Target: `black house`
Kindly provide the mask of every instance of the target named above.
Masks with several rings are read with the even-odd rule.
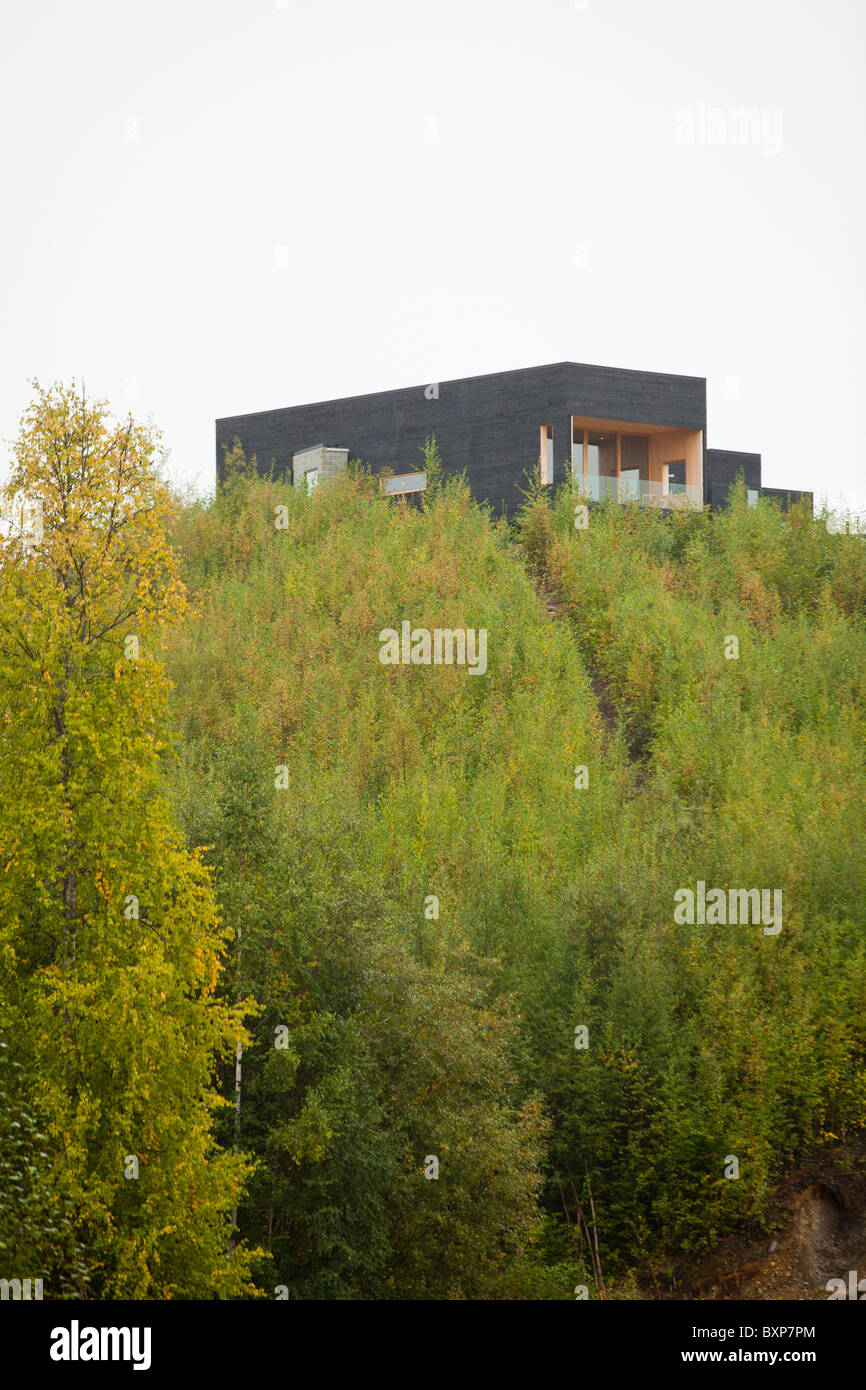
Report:
[[[446,473],[465,471],[473,496],[509,513],[519,507],[526,474],[540,465],[542,482],[556,487],[570,475],[590,502],[610,497],[668,508],[722,506],[738,472],[743,471],[751,502],[761,495],[776,497],[784,507],[808,493],[761,487],[761,455],[706,448],[706,379],[565,362],[218,419],[216,423],[217,477],[222,476],[224,450],[239,439],[247,455],[310,489],[345,467],[349,457],[364,460],[380,474],[382,490],[389,495],[421,492],[426,485],[422,448],[427,437],[435,436]]]

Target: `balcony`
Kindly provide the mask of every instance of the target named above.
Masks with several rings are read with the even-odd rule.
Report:
[[[703,439],[701,430],[598,419],[571,415],[571,460],[574,483],[589,500],[600,502],[609,499],[619,503],[628,501],[665,510],[694,510],[703,507]]]
[[[610,499],[617,502],[632,502],[674,510],[700,509],[703,505],[702,486],[677,482],[662,483],[634,477],[590,474],[584,477],[577,474],[574,479],[575,488],[590,501],[601,502]]]

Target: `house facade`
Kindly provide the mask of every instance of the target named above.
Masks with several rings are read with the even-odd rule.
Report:
[[[761,495],[776,497],[784,507],[809,493],[761,486],[761,454],[707,448],[706,379],[564,362],[223,418],[216,421],[217,477],[222,477],[224,451],[238,438],[248,457],[255,454],[260,466],[310,489],[347,466],[349,458],[364,460],[380,477],[384,494],[415,495],[426,487],[422,450],[425,440],[435,435],[445,474],[465,471],[472,495],[497,510],[513,513],[521,503],[527,477],[540,463],[542,482],[555,488],[569,477],[591,503],[609,497],[672,509],[723,505],[738,472],[743,471],[751,502]]]

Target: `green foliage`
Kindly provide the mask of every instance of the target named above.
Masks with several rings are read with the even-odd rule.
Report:
[[[4,1155],[17,1123],[31,1130],[33,1163],[24,1179],[30,1205],[17,1258],[51,1271],[49,1297],[75,1286],[97,1296],[156,1297],[235,1295],[248,1288],[248,1256],[228,1249],[230,1215],[242,1188],[246,1165],[240,1156],[215,1154],[212,1127],[214,1065],[239,1034],[240,1015],[215,999],[228,933],[218,922],[208,873],[197,855],[184,849],[169,812],[160,758],[167,734],[167,683],[157,653],[161,624],[180,620],[187,607],[165,531],[175,506],[155,468],[156,440],[131,421],[114,426],[103,407],[56,386],[37,393],[17,443],[12,488],[43,503],[44,532],[30,548],[8,537],[0,557],[0,774],[5,791],[0,843],[0,1005],[18,1076],[15,1120],[5,1138]],[[138,1177],[129,1177],[129,1156],[138,1160]]]
[[[75,1210],[71,1201],[52,1191],[47,1167],[49,1139],[28,1098],[33,1088],[24,1074],[24,1065],[16,1059],[8,1041],[0,1040],[0,1261],[6,1278],[42,1279],[47,1288],[62,1297],[80,1297],[86,1295],[90,1281],[86,1252],[75,1231]]]
[[[619,724],[643,755],[634,768],[633,809],[643,823],[638,844],[621,837],[615,953],[594,960],[597,989],[587,991],[581,1009],[599,1041],[579,1073],[562,1062],[561,1097],[553,1128],[561,1164],[588,1146],[607,1214],[606,1235],[618,1249],[650,1251],[668,1242],[693,1247],[766,1209],[774,1178],[811,1148],[858,1131],[866,1120],[866,1037],[863,1030],[866,866],[864,735],[866,692],[865,606],[850,601],[864,575],[864,545],[858,536],[834,536],[801,505],[786,516],[768,501],[750,509],[740,488],[725,513],[664,516],[634,507],[594,507],[588,530],[571,528],[571,498],[563,494],[549,514],[557,538],[547,546],[546,579],[562,598],[587,663],[612,699]],[[672,923],[673,893],[700,880],[715,887],[771,886],[783,889],[784,926],[775,938],[752,926],[682,927]],[[740,1181],[722,1178],[724,1155],[740,1156]],[[728,637],[739,638],[739,658],[725,658]]]
[[[764,1219],[778,1178],[812,1152],[855,1136],[866,1125],[866,761],[866,546],[859,535],[834,535],[804,508],[749,507],[741,485],[721,515],[602,504],[576,529],[575,495],[530,481],[516,526],[493,520],[460,479],[444,479],[434,438],[423,449],[429,484],[421,507],[387,504],[365,464],[311,493],[259,473],[235,440],[215,499],[178,507],[155,482],[152,439],[135,434],[133,474],[116,473],[124,441],[66,397],[42,400],[20,456],[19,486],[46,489],[47,542],[34,552],[9,542],[0,576],[0,770],[12,795],[0,832],[0,1180],[0,1251],[15,1274],[49,1278],[58,1293],[233,1297],[285,1287],[297,1299],[559,1299],[636,1296],[636,1274],[660,1279],[677,1254]],[[783,890],[783,929],[677,923],[673,895],[697,884]],[[380,661],[384,632],[411,627],[487,630],[487,670]],[[537,588],[558,595],[566,617],[549,620]],[[142,1158],[138,1182],[122,1180],[124,1154]],[[137,664],[122,656],[128,632],[142,641]],[[51,473],[52,439],[73,465]],[[140,920],[123,919],[129,892],[140,898]],[[87,458],[110,460],[96,477]]]
[[[269,480],[245,482],[230,512],[219,503],[183,514],[177,540],[204,619],[176,630],[168,646],[181,748],[176,795],[193,843],[209,843],[223,913],[244,927],[233,987],[260,1000],[240,1133],[261,1162],[241,1227],[271,1250],[280,1277],[297,1297],[572,1297],[574,1283],[593,1284],[587,1251],[567,1224],[563,1193],[594,1192],[601,1263],[614,1291],[633,1289],[627,1270],[663,1268],[673,1248],[699,1247],[765,1211],[775,1178],[804,1151],[864,1124],[863,955],[863,636],[858,538],[833,538],[800,509],[785,517],[736,493],[728,513],[672,516],[611,504],[593,509],[589,530],[574,530],[574,497],[530,484],[516,532],[526,561],[460,484],[430,489],[423,509],[383,507],[372,478],[360,470],[309,496]],[[786,918],[778,939],[752,928],[681,928],[673,920],[674,892],[701,879],[710,884],[782,886]],[[488,628],[488,675],[476,680],[457,668],[384,667],[377,662],[379,633],[407,618],[416,626]],[[551,624],[534,593],[536,577],[564,598],[569,620]],[[619,728],[606,731],[590,681],[609,692]],[[436,1152],[442,1177],[426,1184],[418,1165]],[[727,1155],[739,1155],[741,1179],[724,1179]],[[725,660],[727,635],[739,635],[740,661]],[[273,771],[289,768],[289,790],[274,791]],[[576,1025],[589,1027],[589,1048],[574,1049]],[[441,901],[438,920],[423,913],[429,893]],[[575,789],[576,766],[589,767],[589,787]],[[289,1046],[272,1046],[281,1023]]]
[[[426,476],[425,505],[429,506],[433,504],[443,485],[443,467],[435,436],[429,436],[421,450],[423,457]]]
[[[169,646],[183,754],[177,770],[177,797],[192,839],[210,845],[221,909],[241,930],[234,985],[263,1006],[244,1064],[241,1140],[262,1160],[240,1224],[273,1253],[277,1275],[296,1297],[505,1297],[519,1283],[540,1219],[536,1201],[545,1122],[517,1073],[518,1027],[484,943],[483,906],[453,875],[493,816],[507,813],[508,791],[492,759],[505,700],[529,705],[530,692],[514,685],[525,668],[524,631],[542,628],[531,587],[459,484],[433,491],[423,510],[383,507],[374,482],[357,472],[307,497],[278,483],[251,484],[237,521],[217,505],[182,517],[179,541],[206,620],[177,630]],[[410,614],[419,625],[505,628],[506,612],[515,622],[513,638],[480,681],[458,668],[442,668],[425,684],[379,662],[380,632]],[[438,922],[424,918],[425,897],[448,883],[449,900]],[[545,649],[532,658],[537,689],[549,688]],[[274,790],[274,769],[290,768],[289,791]],[[515,744],[509,778],[518,781],[524,751]],[[442,1176],[425,1179],[425,1158],[438,1156]],[[280,506],[288,508],[288,529],[274,527]],[[289,1030],[284,1048],[274,1046],[279,1027]]]

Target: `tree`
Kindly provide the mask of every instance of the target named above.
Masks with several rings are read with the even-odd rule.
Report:
[[[158,469],[159,436],[138,423],[110,421],[105,402],[92,403],[70,386],[35,387],[16,445],[9,492],[41,504],[42,534],[0,539],[0,775],[5,792],[0,830],[0,987],[6,1024],[43,1137],[39,1185],[83,1242],[91,1292],[106,1297],[232,1296],[248,1288],[249,1251],[230,1247],[230,1217],[246,1179],[244,1159],[215,1151],[211,1112],[220,1102],[211,1089],[215,1065],[242,1037],[240,1011],[218,1001],[216,992],[229,932],[217,919],[208,871],[195,853],[185,850],[167,809],[162,768],[169,686],[155,653],[161,624],[181,618],[187,602],[166,534],[174,503]],[[47,1251],[48,1297],[69,1277]]]
[[[443,485],[443,467],[435,436],[429,436],[421,448],[424,460],[424,471],[426,475],[426,484],[425,503],[428,507],[433,504]]]
[[[220,909],[243,933],[233,964],[237,996],[254,995],[259,1007],[244,1054],[240,1144],[261,1159],[238,1220],[249,1241],[266,1244],[275,1264],[269,1287],[283,1283],[293,1299],[510,1297],[539,1279],[534,1257],[541,1231],[538,1205],[545,1126],[538,1107],[518,1088],[518,1020],[491,998],[498,976],[461,943],[470,920],[420,922],[427,881],[406,890],[393,874],[391,855],[413,866],[428,854],[417,825],[396,810],[389,828],[381,817],[406,780],[404,805],[434,800],[442,784],[429,778],[436,757],[401,768],[401,749],[388,741],[389,722],[429,747],[440,724],[463,762],[465,721],[454,691],[392,687],[358,627],[374,636],[383,626],[372,605],[415,591],[428,567],[451,578],[456,559],[472,580],[493,556],[493,542],[456,487],[442,491],[435,508],[385,510],[376,489],[356,478],[340,478],[311,503],[303,491],[255,478],[180,519],[177,533],[189,580],[207,605],[209,625],[186,624],[168,644],[185,744],[175,766],[177,796],[192,842],[208,844]],[[275,503],[289,510],[289,533],[274,528]],[[290,787],[276,789],[274,769],[286,765]],[[339,620],[357,601],[367,619]],[[459,853],[447,829],[440,838],[447,855]],[[348,767],[346,750],[360,746],[357,768]],[[461,599],[473,612],[476,589]]]

